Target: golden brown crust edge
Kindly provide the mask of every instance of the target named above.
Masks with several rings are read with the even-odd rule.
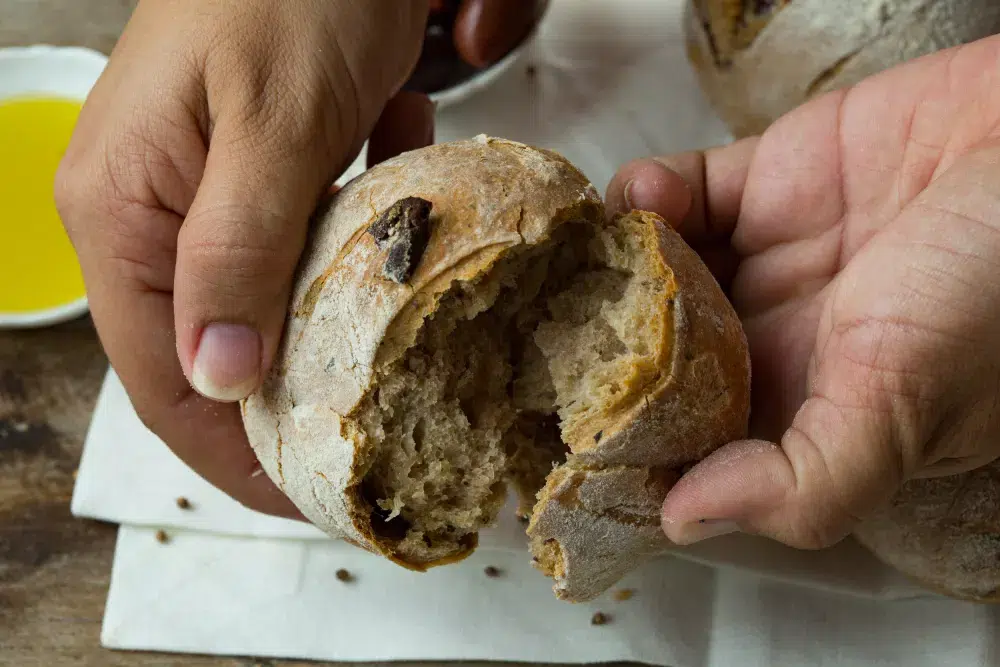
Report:
[[[650,234],[655,236],[664,268],[673,275],[673,351],[663,377],[638,404],[619,417],[617,425],[604,431],[599,444],[575,453],[548,478],[529,526],[532,552],[537,566],[555,579],[556,596],[569,601],[592,600],[648,558],[666,551],[670,545],[660,526],[660,511],[665,497],[683,465],[700,460],[720,446],[746,436],[749,416],[750,365],[745,334],[732,306],[702,261],[661,218],[650,213],[632,212],[631,217],[642,222]]]
[[[436,309],[438,300],[453,282],[483,275],[511,248],[538,244],[547,239],[557,225],[575,216],[603,221],[603,202],[589,180],[563,157],[514,142],[485,137],[468,140],[435,145],[391,159],[350,182],[318,212],[294,285],[285,332],[273,367],[262,388],[243,403],[243,419],[249,440],[265,471],[311,522],[328,534],[345,539],[418,570],[428,567],[402,563],[382,547],[371,531],[369,509],[356,491],[370,446],[352,415],[373,387],[375,369],[399,357],[412,344],[425,317]],[[409,195],[433,202],[431,239],[415,272],[406,284],[393,283],[380,276],[385,257],[365,230],[383,210]],[[449,563],[468,554],[468,549],[433,565]]]

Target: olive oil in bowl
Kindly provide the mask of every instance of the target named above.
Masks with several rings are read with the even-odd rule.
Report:
[[[0,317],[16,318],[68,306],[85,298],[85,290],[75,252],[63,228],[54,203],[53,185],[57,167],[65,152],[82,105],[79,101],[54,97],[18,97],[0,100]]]

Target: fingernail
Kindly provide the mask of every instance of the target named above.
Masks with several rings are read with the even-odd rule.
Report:
[[[631,193],[634,182],[634,178],[633,180],[628,181],[624,188],[623,194],[626,205],[626,207],[629,211],[634,210],[634,208],[631,196],[632,192]]]
[[[682,527],[673,541],[680,545],[688,545],[724,535],[741,531],[737,523],[729,520],[702,520]]]
[[[192,369],[192,384],[197,391],[208,398],[223,402],[233,402],[245,398],[256,389],[259,379],[261,360],[261,338],[257,332],[247,326],[217,323],[208,325],[203,331]]]

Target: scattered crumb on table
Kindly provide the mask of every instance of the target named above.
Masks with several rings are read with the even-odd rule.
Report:
[[[619,589],[614,592],[612,596],[616,602],[622,602],[630,600],[634,595],[634,589]]]
[[[607,624],[610,620],[609,616],[601,612],[596,612],[591,619],[591,624],[597,626],[601,626]]]

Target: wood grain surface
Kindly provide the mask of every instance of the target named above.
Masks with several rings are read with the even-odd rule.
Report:
[[[99,640],[116,536],[115,526],[72,518],[69,503],[84,436],[107,363],[89,318],[53,328],[34,331],[0,331],[0,667],[60,667],[177,666],[248,667],[252,665],[292,667],[304,662],[117,652],[101,649]],[[136,0],[0,0],[0,47],[41,43],[86,46],[109,54],[131,12]]]

